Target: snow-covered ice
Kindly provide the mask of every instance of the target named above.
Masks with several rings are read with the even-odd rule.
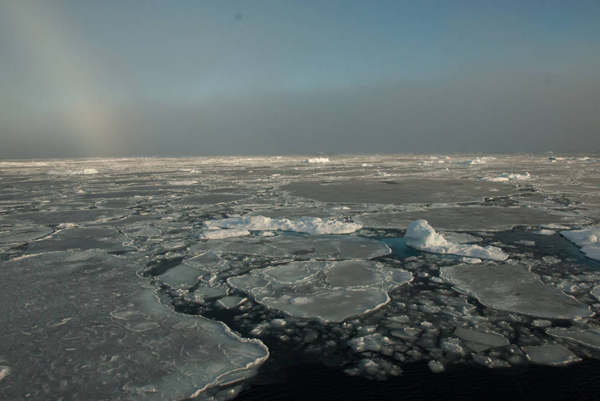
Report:
[[[432,253],[449,254],[482,259],[489,259],[499,261],[505,261],[509,256],[499,248],[490,246],[482,247],[477,245],[461,244],[453,243],[446,240],[442,235],[438,233],[428,224],[426,220],[417,220],[409,225],[405,235],[408,240],[407,244],[413,248]]]
[[[346,234],[353,233],[362,227],[358,224],[329,220],[323,220],[317,217],[303,217],[297,220],[281,219],[272,219],[268,217],[260,216],[245,216],[220,220],[205,221],[204,224],[207,229],[221,228],[232,229],[236,230],[240,232],[248,230],[259,231],[290,231],[306,233],[315,235],[324,234]]]
[[[586,254],[587,257],[600,261],[600,227],[591,227],[579,230],[567,231],[561,231],[561,235],[563,236],[580,247],[582,252]]]

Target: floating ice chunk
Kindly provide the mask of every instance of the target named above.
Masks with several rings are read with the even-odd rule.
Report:
[[[356,353],[361,353],[367,351],[375,352],[379,352],[383,344],[383,337],[380,333],[376,333],[365,336],[359,337],[354,338],[347,343],[352,349]]]
[[[480,180],[485,181],[500,182],[519,181],[524,180],[528,180],[532,177],[531,176],[528,172],[523,173],[525,174],[515,174],[505,173],[498,177],[490,177],[480,178]]]
[[[52,233],[54,231],[50,228],[41,226],[30,226],[28,227],[24,227],[12,228],[7,231],[0,231],[0,244],[15,244],[32,241],[46,236]]]
[[[551,264],[555,264],[561,262],[561,260],[555,257],[551,256],[545,256],[541,259],[546,263]]]
[[[198,235],[200,239],[222,239],[229,238],[247,236],[251,234],[248,230],[240,229],[230,229],[226,230],[216,229],[211,229],[202,232]]]
[[[592,259],[600,261],[600,227],[590,227],[585,229],[570,231],[561,231],[560,234],[581,248],[581,251],[586,254],[586,256]]]
[[[221,228],[241,230],[268,231],[290,231],[306,233],[315,235],[320,234],[348,234],[356,231],[362,227],[358,224],[329,220],[325,220],[315,217],[303,217],[298,220],[278,219],[272,219],[268,217],[260,216],[245,216],[220,220],[205,221],[204,224],[207,229]]]
[[[222,308],[227,309],[233,309],[239,306],[244,303],[247,299],[248,298],[236,296],[226,296],[216,301],[216,305]]]
[[[526,266],[505,264],[496,266],[484,265],[462,265],[444,267],[440,269],[440,274],[443,279],[452,284],[460,290],[473,294],[481,303],[491,308],[524,314],[541,318],[572,319],[595,315],[588,306],[561,292],[542,283],[539,277],[530,272]]]
[[[455,354],[464,355],[466,352],[461,343],[461,341],[456,338],[444,338],[440,343],[440,347],[447,353],[451,353]]]
[[[428,362],[428,366],[430,370],[434,373],[440,373],[445,371],[445,368],[443,363],[439,361],[433,360],[432,360]]]
[[[595,297],[599,302],[600,300],[600,286],[595,286],[590,292],[591,295]]]
[[[511,345],[508,339],[502,335],[494,332],[488,331],[483,331],[477,330],[458,327],[454,330],[454,335],[466,341],[480,344],[485,345],[492,347],[499,347]]]
[[[170,286],[175,288],[180,287],[186,287],[188,288],[192,286],[197,282],[199,277],[209,272],[204,271],[182,264],[179,265],[170,269],[164,273],[157,276],[160,281]]]
[[[11,371],[9,366],[0,366],[0,381],[2,381],[5,377],[9,375]]]
[[[370,289],[368,290],[324,290],[312,292],[293,292],[274,298],[264,298],[258,301],[265,305],[282,311],[297,317],[312,317],[324,322],[339,322],[349,318],[373,311],[388,303],[390,299],[385,291],[377,289]]]
[[[421,329],[408,327],[403,329],[398,330],[394,330],[390,332],[391,335],[406,341],[413,342],[417,340],[422,331]]]
[[[550,236],[555,234],[556,232],[553,230],[546,229],[542,229],[537,231],[536,231],[533,233],[540,235]]]
[[[550,328],[546,330],[547,335],[548,334],[555,337],[565,339],[592,348],[596,349],[600,349],[600,332],[589,330],[580,330],[569,328]]]
[[[98,174],[98,170],[93,168],[84,168],[86,169],[78,170],[72,170],[68,169],[60,170],[50,170],[46,173],[49,175],[63,175],[67,176],[72,175],[91,175]]]
[[[308,158],[303,162],[308,163],[314,164],[317,163],[329,163],[330,161],[330,159],[329,158],[319,157],[317,158]]]
[[[482,247],[477,245],[459,244],[448,242],[443,236],[439,234],[428,224],[426,220],[417,220],[409,225],[405,235],[408,240],[407,245],[420,250],[433,253],[448,254],[484,259],[503,261],[509,257],[499,248],[490,246]]]
[[[386,292],[412,280],[412,273],[397,269],[391,269],[378,262],[354,261],[322,262],[295,262],[263,269],[256,269],[247,274],[227,279],[229,285],[254,297],[256,301],[271,308],[277,309],[293,316],[314,318],[326,322],[337,322],[375,310],[389,302],[390,298]]]
[[[334,287],[358,286],[365,285],[372,285],[380,282],[385,279],[383,272],[372,269],[369,268],[369,264],[362,261],[344,261],[335,263],[328,271],[327,274],[329,283]]]
[[[169,185],[180,186],[188,186],[193,185],[198,183],[198,181],[194,180],[180,180],[178,181],[169,181]]]
[[[528,346],[523,347],[523,349],[526,353],[529,360],[534,363],[538,364],[556,366],[565,365],[582,360],[564,346],[555,344],[556,345]]]

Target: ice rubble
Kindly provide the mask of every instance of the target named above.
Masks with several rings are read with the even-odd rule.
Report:
[[[581,248],[581,251],[586,254],[586,256],[592,259],[600,261],[600,227],[590,227],[585,229],[570,231],[561,231],[560,234]]]
[[[464,264],[440,268],[440,276],[459,290],[472,294],[483,304],[491,308],[543,318],[558,319],[575,319],[581,317],[587,317],[595,315],[590,308],[558,290],[543,284],[537,276],[530,272],[526,266],[508,264],[494,265],[475,265]]]
[[[0,280],[7,285],[0,293],[3,312],[0,316],[0,334],[2,338],[23,339],[16,342],[0,344],[0,353],[13,373],[3,378],[0,393],[1,399],[21,399],[26,391],[30,399],[47,399],[49,389],[52,398],[134,400],[171,400],[205,394],[221,399],[220,392],[239,391],[239,381],[252,375],[268,356],[267,348],[258,340],[244,339],[233,333],[226,325],[199,317],[180,315],[159,303],[154,293],[155,288],[134,274],[140,267],[130,261],[98,251],[69,251],[23,257],[0,263]]]
[[[273,219],[263,216],[244,216],[217,220],[210,220],[203,223],[207,230],[220,229],[233,229],[243,233],[248,230],[257,231],[289,231],[305,233],[314,235],[325,234],[349,234],[358,230],[363,226],[353,223],[347,223],[331,220],[323,220],[317,217],[303,217],[297,220],[281,219]],[[210,235],[206,230],[202,235]]]
[[[412,280],[412,273],[399,269],[393,269],[376,262],[360,260],[350,260],[331,262],[297,262],[261,269],[254,270],[247,274],[228,279],[228,284],[235,289],[243,291],[265,306],[279,310],[296,317],[314,318],[323,322],[339,322],[375,310],[389,302],[388,291]]]
[[[489,259],[499,261],[503,261],[507,259],[508,255],[498,248],[490,246],[483,247],[476,245],[451,243],[433,229],[426,220],[417,220],[409,225],[405,235],[408,240],[407,245],[419,250],[433,253],[450,254],[468,257],[484,259]]]

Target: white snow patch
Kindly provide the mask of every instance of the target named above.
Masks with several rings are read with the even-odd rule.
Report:
[[[169,185],[188,186],[193,185],[198,183],[198,181],[194,180],[178,180],[180,181],[175,180],[177,181],[169,181]]]
[[[329,158],[317,157],[319,158],[308,158],[303,162],[312,164],[317,163],[328,163],[330,162]]]
[[[586,256],[592,259],[600,261],[600,227],[590,227],[585,229],[570,231],[561,231],[560,234],[581,248],[581,251],[586,254]]]
[[[509,257],[499,248],[489,246],[483,247],[476,245],[452,243],[448,241],[431,227],[426,220],[418,220],[411,223],[408,227],[404,238],[408,238],[407,245],[419,250],[433,253],[450,254],[474,258],[503,261]]]
[[[229,238],[246,236],[251,235],[249,231],[242,229],[232,229],[226,230],[214,229],[210,229],[199,234],[199,239],[222,239]]]
[[[303,217],[298,220],[280,219],[273,219],[263,216],[243,216],[240,217],[208,221],[204,222],[205,227],[209,230],[217,228],[240,230],[267,231],[289,231],[306,233],[314,235],[331,234],[348,234],[356,231],[363,226],[353,223],[346,223],[338,221],[329,220],[325,220],[315,217]]]
[[[532,177],[531,176],[528,172],[523,173],[525,174],[515,174],[505,173],[498,177],[489,177],[479,178],[479,180],[483,181],[500,182],[504,182],[517,181],[528,180]]]

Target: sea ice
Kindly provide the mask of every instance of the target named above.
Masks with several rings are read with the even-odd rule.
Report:
[[[586,256],[592,259],[600,261],[600,227],[590,227],[585,229],[570,231],[561,231],[560,234],[581,248],[581,251],[586,254]]]
[[[405,235],[408,240],[407,245],[419,250],[433,253],[450,254],[475,258],[503,261],[509,257],[501,249],[490,246],[482,247],[477,245],[459,244],[448,242],[443,236],[439,234],[428,224],[426,220],[417,220],[409,225]]]
[[[495,309],[520,313],[536,317],[555,319],[575,319],[579,317],[587,317],[595,315],[588,306],[561,292],[542,283],[539,277],[530,272],[526,266],[508,264],[494,265],[470,265],[465,264],[440,268],[441,277],[462,291],[465,291],[475,296],[482,304]]]

